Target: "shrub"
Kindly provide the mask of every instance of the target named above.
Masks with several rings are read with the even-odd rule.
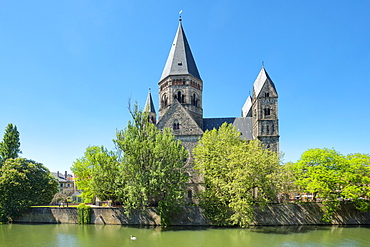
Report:
[[[82,203],[77,207],[78,213],[78,223],[81,224],[90,224],[91,220],[91,207],[86,205],[83,203]]]

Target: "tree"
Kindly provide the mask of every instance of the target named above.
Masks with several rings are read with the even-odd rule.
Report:
[[[205,189],[201,196],[201,206],[204,207],[206,215],[217,225],[239,225],[244,227],[249,225],[253,219],[253,208],[256,203],[260,204],[273,201],[277,194],[280,167],[279,157],[275,153],[263,148],[261,144],[258,140],[252,141],[247,141],[240,139],[240,133],[230,124],[224,123],[218,130],[214,129],[210,131],[206,131],[194,150],[195,166],[204,177],[204,185]]]
[[[323,201],[325,214],[323,220],[329,222],[340,204],[340,200],[353,200],[359,209],[368,210],[368,202],[361,199],[370,196],[370,187],[368,187],[370,183],[370,156],[363,154],[353,154],[345,156],[333,149],[310,149],[302,154],[301,158],[290,168],[294,171],[296,178],[295,184],[301,188],[304,192],[312,193],[314,202],[318,198]]]
[[[136,209],[143,208],[150,205],[158,205],[162,222],[162,224],[167,224],[170,217],[170,212],[175,210],[183,201],[185,182],[188,180],[184,170],[185,158],[189,155],[179,140],[176,140],[169,129],[159,130],[153,124],[148,122],[148,114],[139,110],[137,104],[131,112],[133,118],[133,122],[129,121],[128,126],[122,131],[117,131],[117,139],[114,141],[119,152],[122,152],[121,163],[121,171],[118,182],[120,184],[118,192],[118,196],[122,201],[126,212]]]
[[[17,158],[21,152],[20,147],[20,135],[18,131],[16,126],[10,123],[6,127],[4,135],[3,140],[0,144],[0,168],[2,163],[6,160],[10,158],[16,159]]]
[[[57,187],[58,183],[47,168],[40,163],[22,158],[14,159],[11,158],[6,160],[0,170],[0,210],[2,215],[9,219],[13,219],[26,209],[32,205],[49,203],[52,199],[54,194],[58,191]]]
[[[83,190],[82,197],[85,202],[91,202],[94,195],[101,200],[116,200],[117,186],[116,179],[119,173],[119,169],[118,156],[112,151],[108,151],[104,146],[91,146],[86,149],[83,157],[75,161],[71,169],[76,177],[76,184],[78,189]]]

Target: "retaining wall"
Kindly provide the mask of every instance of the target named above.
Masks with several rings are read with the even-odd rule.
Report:
[[[260,206],[256,207],[256,217],[253,225],[316,225],[327,224],[321,221],[323,214],[320,208],[322,205],[318,203],[307,203],[297,204],[292,203],[288,204],[270,204],[264,207]],[[129,217],[123,213],[122,208],[106,207],[92,208],[91,221],[92,224],[106,224],[129,225],[147,225],[151,226],[160,225],[160,218],[156,208],[149,208],[143,213],[132,213]],[[46,207],[44,208],[32,208],[21,217],[13,222],[18,223],[63,223],[78,224],[77,212],[77,208],[52,208]],[[349,225],[370,224],[370,213],[359,212],[351,203],[342,203],[332,223],[342,225]],[[171,225],[194,226],[207,226],[211,224],[204,215],[201,208],[197,207],[184,207],[181,215],[171,220]]]

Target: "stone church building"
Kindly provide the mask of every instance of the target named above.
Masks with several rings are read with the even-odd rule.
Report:
[[[161,77],[158,83],[159,89],[159,110],[157,115],[150,92],[149,92],[145,107],[149,114],[150,121],[154,123],[160,129],[167,128],[171,128],[176,138],[180,139],[185,147],[190,151],[194,148],[205,131],[219,128],[225,122],[233,124],[241,134],[241,138],[249,140],[258,139],[262,142],[265,147],[279,153],[278,103],[278,94],[275,86],[264,67],[260,71],[253,85],[253,92],[252,96],[248,96],[244,105],[241,110],[241,117],[215,118],[204,118],[202,105],[203,101],[202,95],[203,87],[203,82],[197,67],[182,25],[181,17],[179,25],[173,42]],[[190,156],[187,163],[187,171],[189,175],[188,192],[187,190],[188,197],[192,202],[192,195],[198,191],[198,186],[201,181],[197,174],[193,172],[192,163],[192,159]]]

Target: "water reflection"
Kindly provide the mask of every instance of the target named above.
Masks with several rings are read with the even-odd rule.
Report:
[[[355,226],[351,227],[333,226],[305,226],[253,227],[245,229],[241,228],[194,227],[179,226],[166,228],[154,227],[149,227],[110,225],[70,225],[66,224],[54,225],[33,225],[12,224],[8,225],[0,225],[0,246],[85,246],[144,246],[159,247],[174,246],[179,247],[186,246],[199,247],[236,246],[367,246],[370,241],[370,230],[369,226]],[[137,240],[131,240],[130,235],[136,236]]]

